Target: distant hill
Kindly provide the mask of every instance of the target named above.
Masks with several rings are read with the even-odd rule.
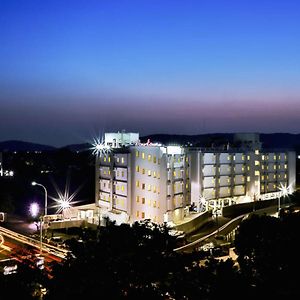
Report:
[[[52,146],[39,144],[35,143],[20,141],[14,140],[10,140],[12,141],[6,141],[0,142],[0,151],[4,152],[21,151],[52,151],[58,149]]]
[[[72,151],[80,151],[78,152],[85,151],[86,151],[92,148],[91,144],[87,143],[82,143],[84,144],[74,144],[68,145],[62,148],[66,148]]]
[[[234,133],[218,133],[214,134],[192,135],[180,135],[158,134],[150,135],[141,137],[141,142],[147,142],[148,138],[152,142],[160,142],[163,144],[170,145],[179,144],[183,145],[191,143],[193,146],[206,147],[217,146],[222,145],[233,142]],[[274,133],[272,134],[260,134],[260,139],[264,148],[289,148],[296,149],[300,150],[300,134],[280,133]]]
[[[149,138],[151,142],[159,142],[166,145],[173,145],[177,144],[184,145],[190,145],[200,147],[215,147],[233,142],[234,133],[217,133],[213,134],[189,135],[155,134],[141,137],[141,142],[145,143]],[[66,148],[72,151],[88,151],[92,146],[88,143],[67,145],[61,148],[57,148],[52,146],[20,141],[11,140],[13,141],[6,141],[0,142],[0,152],[11,151],[51,151]],[[300,134],[280,133],[275,133],[271,134],[260,134],[260,139],[264,148],[291,148],[300,151]]]

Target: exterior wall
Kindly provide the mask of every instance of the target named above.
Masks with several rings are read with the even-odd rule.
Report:
[[[151,145],[131,145],[127,147],[114,149],[108,154],[100,155],[97,162],[96,173],[96,203],[105,212],[126,213],[129,222],[145,219],[149,219],[155,222],[174,221],[181,220],[184,216],[184,208],[190,204],[189,159],[185,154],[183,148],[177,147],[165,147],[149,144]]]

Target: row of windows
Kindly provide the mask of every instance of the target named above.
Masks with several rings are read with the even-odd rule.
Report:
[[[272,178],[273,179],[277,179],[275,178],[281,179],[285,179],[287,178],[287,174],[277,174],[279,175],[273,174],[273,176],[265,175],[267,176],[262,175],[261,178],[261,180],[265,180],[265,179],[267,180]]]
[[[147,156],[147,160],[150,162],[153,161],[153,163],[157,163],[160,164],[160,160],[159,158],[157,159],[155,155],[148,154]],[[142,159],[146,159],[146,156],[144,152],[139,153],[141,152],[137,150],[136,151],[136,156],[137,158],[141,157]]]
[[[116,171],[116,176],[119,177],[120,177],[120,173],[122,178],[123,176],[124,178],[125,172],[126,171]],[[111,175],[111,171],[109,170],[105,170],[104,168],[103,173],[105,175]]]
[[[274,154],[273,156],[273,160],[277,160],[275,159],[281,160],[282,156],[280,154],[278,155]],[[270,156],[268,155],[262,155],[262,160],[269,160]],[[287,156],[288,155],[284,154],[284,160],[287,160]]]
[[[138,179],[136,182],[136,187],[140,187],[142,190],[146,190],[146,187],[148,191],[153,191],[155,194],[157,191],[158,195],[160,193],[160,189],[159,185],[157,188],[155,185],[148,184],[147,186],[145,183],[140,183],[140,182]]]
[[[152,176],[155,178],[160,179],[160,173],[155,171],[151,171],[149,168],[148,172],[145,168],[140,168],[140,167],[138,164],[136,167],[136,172],[141,172],[141,174],[146,174],[146,172],[149,177]]]
[[[147,202],[147,203],[146,202],[146,201],[145,197],[136,196],[136,202],[138,203],[145,204],[149,204],[147,205],[150,207],[159,208],[159,202],[155,200],[152,200],[152,202],[149,198]]]
[[[119,163],[121,162],[123,165],[125,162],[125,158],[123,157],[116,156],[115,159],[116,162]],[[108,157],[104,156],[103,159],[104,162],[111,162],[111,158],[109,155]]]
[[[281,165],[278,165],[274,164],[273,166],[273,170],[279,169],[280,170],[281,169]],[[266,170],[264,169],[269,170],[269,165],[262,165],[262,169],[264,170]],[[286,170],[287,168],[287,164],[284,164],[283,168]]]

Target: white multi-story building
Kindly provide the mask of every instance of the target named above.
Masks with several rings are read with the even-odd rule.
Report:
[[[291,151],[279,150],[266,151],[261,149],[261,145],[257,134],[240,134],[235,137],[235,141],[239,141],[239,148],[217,149],[190,149],[189,153],[191,160],[191,202],[195,204],[199,211],[209,208],[221,208],[228,205],[261,200],[265,200],[278,198],[282,193],[293,193],[295,189],[296,179],[296,157],[295,152]]]
[[[276,198],[283,193],[283,189],[291,193],[295,190],[296,159],[295,152],[287,151],[266,151],[261,149],[261,145],[258,134],[239,134],[235,136],[236,148],[216,149],[185,148],[177,146],[164,146],[160,144],[140,143],[138,133],[106,133],[104,143],[98,146],[98,153],[96,165],[96,205],[99,209],[101,214],[119,222],[132,222],[144,219],[149,219],[155,222],[176,222],[183,219],[188,212],[191,203],[195,204],[198,212],[209,209],[221,209],[225,206],[241,203]]]
[[[185,212],[185,208],[190,205],[189,161],[184,148],[176,146],[165,146],[150,143],[142,144],[139,141],[139,135],[132,133],[107,133],[96,163],[96,204],[100,208],[102,216],[106,215],[112,219],[125,222],[132,222],[143,219],[149,219],[155,222],[167,222],[183,219]]]

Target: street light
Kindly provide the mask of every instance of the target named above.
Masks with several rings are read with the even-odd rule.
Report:
[[[47,213],[47,190],[45,186],[41,184],[34,181],[30,184],[32,184],[32,186],[40,186],[44,189],[45,193],[45,214],[44,214],[46,217]]]
[[[30,184],[32,184],[32,186],[40,186],[44,189],[45,193],[45,214],[44,216],[48,215],[47,214],[47,190],[44,185],[41,184],[34,181]],[[40,255],[42,255],[42,231],[43,221],[43,217],[41,214],[40,219]]]

